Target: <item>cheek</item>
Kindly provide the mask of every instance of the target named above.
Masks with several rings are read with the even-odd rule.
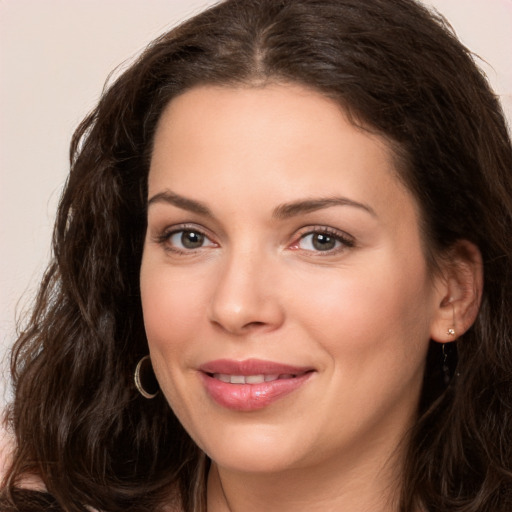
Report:
[[[407,258],[397,261],[384,255],[380,258],[373,258],[373,265],[361,265],[360,269],[339,269],[315,283],[304,275],[295,291],[295,317],[301,320],[313,336],[320,340],[333,358],[342,360],[350,355],[355,368],[368,363],[368,359],[380,358],[393,367],[403,363],[416,350],[419,365],[429,338],[429,328],[432,312],[429,306],[431,299],[431,289],[421,255],[413,261]]]
[[[179,391],[187,388],[186,380],[188,376],[183,370],[191,367],[190,361],[193,353],[205,338],[199,333],[201,321],[204,317],[205,292],[204,279],[187,277],[183,272],[171,271],[168,266],[159,264],[153,265],[151,261],[143,261],[140,278],[142,306],[146,333],[153,367],[161,389],[175,413],[184,424],[190,424],[189,411],[194,409],[191,396]]]
[[[193,337],[203,315],[206,301],[206,288],[204,279],[199,276],[192,277],[185,273],[177,272],[171,272],[162,266],[152,265],[143,261],[141,272],[141,295],[144,320],[148,342],[151,352],[170,354],[181,350],[181,346],[186,344]]]

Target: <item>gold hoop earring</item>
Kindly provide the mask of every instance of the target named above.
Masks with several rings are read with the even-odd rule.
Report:
[[[159,393],[158,386],[151,364],[150,356],[146,355],[140,359],[136,366],[134,374],[134,382],[137,389],[141,395],[147,399],[152,399]],[[147,391],[144,387],[142,383],[142,379],[147,381],[151,381],[152,387],[156,388],[156,391],[152,393]],[[149,368],[147,363],[149,362]],[[146,381],[146,385],[149,383]]]

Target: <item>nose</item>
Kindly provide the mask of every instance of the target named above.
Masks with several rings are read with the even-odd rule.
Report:
[[[212,296],[209,309],[209,318],[211,322],[225,331],[235,335],[242,335],[257,331],[265,332],[277,329],[284,321],[284,310],[279,297],[279,288],[276,270],[273,265],[256,253],[247,252],[237,255],[233,254],[223,265],[219,272],[219,277],[216,283],[216,287]]]

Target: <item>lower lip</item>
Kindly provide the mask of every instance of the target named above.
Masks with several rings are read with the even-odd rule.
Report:
[[[270,382],[266,382],[258,384],[232,384],[224,382],[214,378],[208,374],[201,372],[202,381],[208,393],[216,403],[228,409],[239,411],[253,411],[262,409],[268,406],[296,390],[304,384],[311,376],[313,372],[309,372],[297,377],[291,378],[278,379]]]

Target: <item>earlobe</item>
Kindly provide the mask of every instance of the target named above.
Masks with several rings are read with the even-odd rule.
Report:
[[[466,240],[459,240],[452,247],[441,263],[442,269],[439,285],[439,300],[436,313],[431,324],[431,339],[440,343],[444,343],[454,341],[470,328],[477,316],[481,300],[483,285],[483,266],[481,254],[477,246]]]

